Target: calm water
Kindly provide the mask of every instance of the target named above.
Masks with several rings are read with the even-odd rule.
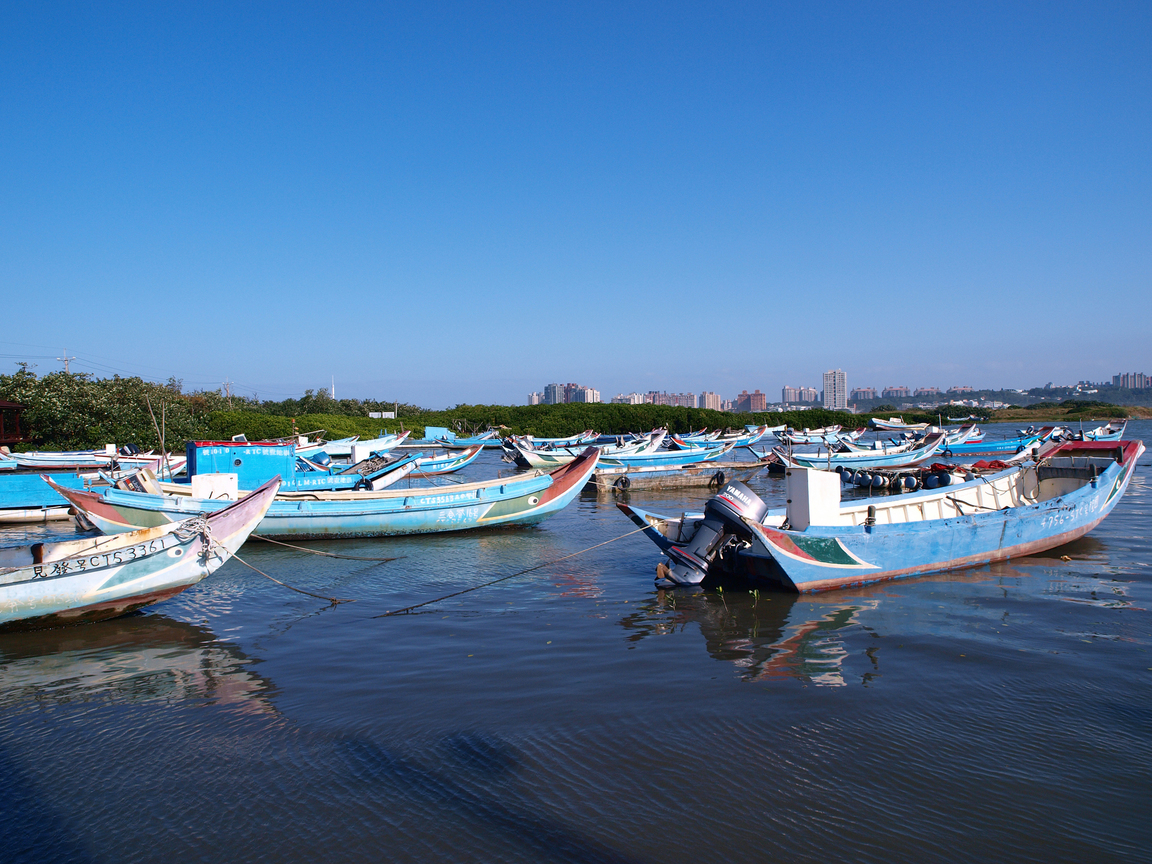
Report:
[[[1152,580],[1149,523],[1151,471],[1147,454],[1117,510],[1089,537],[1041,557],[849,592],[801,598],[783,594],[664,595],[651,586],[658,553],[643,535],[630,536],[548,568],[396,618],[372,617],[582,550],[632,530],[609,497],[586,495],[537,528],[412,539],[315,544],[331,552],[407,557],[382,564],[320,558],[251,542],[241,553],[253,565],[302,588],[357,600],[336,607],[287,591],[234,562],[172,601],[120,621],[0,639],[0,861],[561,861],[565,862],[852,861],[1132,861],[1152,859]],[[669,512],[700,508],[707,491],[632,497]],[[752,485],[774,504],[782,500],[782,481],[764,476]],[[487,453],[470,475],[491,476],[502,465]],[[1152,440],[1152,423],[1129,423],[1129,436]]]

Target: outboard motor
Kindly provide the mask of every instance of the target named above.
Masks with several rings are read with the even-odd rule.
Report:
[[[742,518],[760,522],[768,511],[767,505],[742,481],[730,481],[705,505],[704,516],[687,545],[670,547],[667,552],[671,562],[658,568],[659,575],[669,582],[680,585],[699,584],[705,577],[710,563],[728,537],[749,537],[750,533]]]
[[[332,460],[330,455],[322,450],[317,452],[314,456],[308,457],[308,461],[325,468],[330,467]]]

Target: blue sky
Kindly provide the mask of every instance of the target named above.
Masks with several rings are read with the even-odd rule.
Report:
[[[823,370],[843,367],[850,385],[1026,387],[1151,370],[1152,239],[1152,3],[525,3],[255,4],[5,4],[0,21],[0,370],[27,358],[49,372],[66,347],[76,369],[184,379],[186,387],[216,387],[226,378],[264,398],[283,398],[336,381],[337,395],[394,399],[435,407],[466,403],[517,403],[552,380],[597,386],[606,400],[619,391],[778,391],[783,384],[819,386]]]

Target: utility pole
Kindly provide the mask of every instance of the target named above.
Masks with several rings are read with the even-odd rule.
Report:
[[[334,402],[335,398],[334,376],[334,374],[332,377],[331,392],[331,398]]]
[[[64,352],[64,356],[56,358],[58,361],[62,361],[64,364],[64,370],[66,374],[69,374],[69,361],[72,359],[78,359],[75,357],[69,357],[65,347]]]
[[[231,383],[229,380],[225,380],[222,384],[223,389],[224,388],[226,396],[228,400],[229,410],[232,410],[232,402]]]

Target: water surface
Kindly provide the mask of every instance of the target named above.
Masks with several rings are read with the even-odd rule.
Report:
[[[659,593],[652,584],[658,552],[642,535],[628,536],[549,567],[397,617],[372,617],[585,550],[633,530],[609,496],[584,495],[537,528],[311,545],[352,555],[404,557],[389,564],[329,559],[250,542],[240,555],[255,566],[305,590],[357,600],[337,607],[287,591],[234,562],[175,599],[119,621],[40,633],[0,635],[0,829],[4,861],[559,861],[651,862],[766,861],[1149,861],[1148,795],[1152,790],[1152,575],[1149,571],[1149,456],[1144,456],[1125,499],[1096,532],[1041,557],[825,595]],[[641,506],[671,513],[700,509],[708,490],[632,495]],[[752,484],[773,505],[782,502],[782,480],[764,475]],[[468,473],[488,477],[504,466],[487,453]],[[1129,436],[1148,438],[1152,423],[1129,423]]]

